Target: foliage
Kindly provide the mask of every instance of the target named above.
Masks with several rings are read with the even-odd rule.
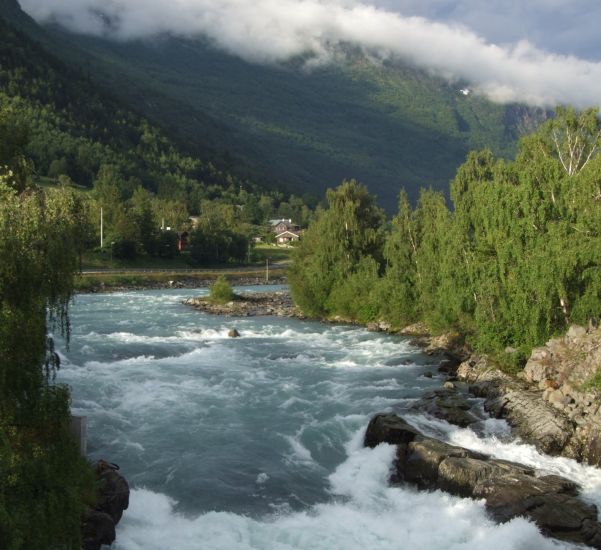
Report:
[[[586,389],[591,389],[599,391],[601,391],[601,369],[599,369],[591,378],[584,383],[583,388]]]
[[[343,182],[337,189],[327,191],[328,209],[319,212],[315,221],[306,232],[293,254],[294,262],[289,274],[291,289],[294,299],[306,313],[319,317],[337,313],[354,318],[371,316],[368,310],[358,311],[337,287],[345,283],[349,288],[358,288],[363,283],[369,285],[371,280],[375,282],[382,266],[383,223],[384,213],[375,205],[375,201],[363,185],[352,180]]]
[[[211,301],[218,303],[226,303],[231,301],[234,299],[235,295],[231,286],[228,282],[224,276],[219,276],[215,281],[210,287],[209,292],[209,296]]]
[[[451,184],[452,210],[447,207],[442,193],[425,189],[414,210],[401,192],[398,214],[388,227],[385,242],[379,237],[371,242],[373,246],[367,251],[361,238],[350,240],[345,232],[344,212],[351,213],[351,227],[363,227],[358,236],[381,235],[385,227],[370,211],[346,207],[358,203],[344,186],[332,192],[329,208],[318,215],[296,255],[291,275],[292,291],[299,306],[310,315],[344,316],[364,321],[380,317],[398,327],[421,319],[436,331],[457,330],[463,333],[476,348],[493,352],[508,369],[517,369],[530,349],[567,328],[570,323],[584,324],[599,317],[601,308],[601,125],[596,108],[579,113],[571,109],[558,109],[556,118],[544,124],[538,132],[522,140],[516,161],[497,161],[489,150],[470,153]],[[505,357],[502,350],[512,347],[518,351]],[[364,205],[374,200],[363,196]]]
[[[92,473],[86,461],[82,459],[70,434],[69,393],[67,388],[54,383],[54,375],[60,364],[48,332],[49,328],[69,336],[68,305],[73,289],[73,273],[76,268],[80,246],[82,210],[81,200],[75,193],[62,189],[45,192],[28,190],[17,193],[7,176],[0,178],[0,535],[3,549],[20,549],[77,548],[80,543],[80,516],[93,491]]]

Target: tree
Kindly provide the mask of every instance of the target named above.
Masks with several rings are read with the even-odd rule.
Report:
[[[30,174],[32,166],[31,160],[25,157],[25,149],[29,139],[29,128],[23,121],[17,112],[7,108],[0,108],[0,176],[3,176],[4,183],[11,186],[20,192],[30,185]]]
[[[552,156],[558,160],[566,174],[571,177],[580,173],[594,158],[601,150],[601,122],[598,108],[592,108],[579,112],[570,107],[558,107],[554,118],[548,121],[538,133],[543,154]]]
[[[294,261],[289,273],[292,295],[301,309],[311,315],[321,316],[335,314],[339,303],[348,303],[344,298],[344,293],[337,292],[332,296],[333,291],[344,281],[358,273],[357,266],[361,265],[361,278],[365,284],[366,273],[373,273],[376,279],[382,268],[382,250],[384,239],[383,227],[384,213],[375,205],[375,200],[365,187],[353,180],[343,182],[339,187],[327,191],[328,208],[319,212],[315,220],[305,233],[293,256]],[[363,295],[372,291],[370,283],[368,288],[364,288]],[[353,316],[358,312],[345,312]],[[356,295],[355,300],[360,301],[361,297]]]
[[[93,477],[89,464],[81,458],[70,431],[69,389],[53,382],[59,363],[48,328],[69,336],[68,304],[73,290],[73,274],[76,268],[80,237],[81,201],[73,192],[63,189],[46,193],[34,190],[18,193],[7,184],[7,178],[0,177],[0,539],[5,549],[77,548],[81,545],[80,522],[84,507],[93,491]]]
[[[418,239],[415,217],[408,200],[406,192],[402,190],[399,197],[399,211],[393,220],[391,230],[386,240],[384,251],[386,270],[380,289],[381,297],[380,301],[382,315],[396,326],[407,325],[416,320],[418,301],[416,290],[416,280],[418,276],[416,259],[418,248]]]

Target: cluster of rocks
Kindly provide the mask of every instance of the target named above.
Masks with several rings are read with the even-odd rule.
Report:
[[[516,379],[500,371],[488,358],[475,356],[462,363],[457,370],[457,376],[469,383],[470,392],[485,399],[485,409],[495,417],[506,418],[515,433],[524,440],[533,444],[546,453],[565,456],[597,466],[601,466],[601,402],[598,391],[586,388],[586,383],[601,366],[601,330],[595,329],[588,331],[582,327],[572,327],[564,337],[551,340],[544,346],[533,350],[524,370]]]
[[[225,316],[236,317],[261,316],[272,315],[284,317],[291,317],[298,316],[296,308],[288,291],[280,291],[279,292],[261,293],[244,293],[236,296],[234,300],[222,304],[213,302],[207,297],[199,297],[187,299],[183,303],[191,306],[199,310],[207,313]]]
[[[100,550],[102,545],[110,545],[114,542],[116,537],[115,528],[122,516],[124,510],[128,509],[130,492],[127,481],[118,471],[118,466],[100,459],[95,466],[96,475],[99,482],[96,506],[86,511],[83,518],[83,539],[82,550]]]
[[[487,455],[451,445],[423,435],[395,414],[380,414],[371,419],[364,440],[365,446],[372,448],[381,443],[388,443],[398,446],[391,483],[409,483],[426,490],[439,489],[458,496],[485,499],[487,511],[495,521],[505,522],[517,517],[525,517],[535,522],[545,535],[572,542],[585,544],[601,549],[601,525],[597,520],[597,507],[578,499],[578,487],[572,482],[562,477],[553,475],[543,475],[530,468],[511,462],[494,459]]]

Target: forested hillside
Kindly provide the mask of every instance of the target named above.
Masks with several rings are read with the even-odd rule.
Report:
[[[447,206],[444,193],[424,189],[414,209],[401,191],[398,213],[389,225],[366,188],[352,181],[328,192],[329,208],[320,213],[298,250],[290,278],[295,299],[307,314],[329,317],[337,315],[363,322],[385,320],[398,328],[422,320],[435,330],[457,330],[477,349],[502,353],[507,348],[516,348],[524,354],[573,323],[598,322],[601,303],[601,125],[596,108],[579,113],[569,109],[558,109],[558,118],[548,121],[538,132],[522,140],[516,161],[498,160],[487,150],[471,153],[451,184],[452,210]],[[519,354],[510,354],[511,360],[519,360]]]
[[[198,216],[198,226],[191,240],[190,260],[202,263],[220,263],[248,258],[249,238],[261,233],[265,220],[275,216],[295,218],[298,223],[306,223],[311,213],[304,200],[236,175],[229,169],[227,160],[211,156],[211,150],[204,150],[205,160],[185,152],[158,128],[106,92],[76,68],[69,67],[49,53],[39,44],[0,18],[0,31],[3,37],[0,47],[0,164],[21,173],[23,187],[29,183],[73,185],[90,191],[86,199],[87,225],[86,248],[95,248],[99,242],[99,216],[102,208],[105,240],[112,247],[115,257],[132,258],[139,254],[171,258],[177,254],[177,231],[191,230],[190,215]],[[206,247],[220,251],[207,255]]]
[[[157,122],[195,150],[203,148],[209,140],[217,150],[227,150],[269,176],[289,183],[298,195],[308,191],[319,195],[345,178],[358,177],[387,206],[394,202],[398,188],[404,186],[414,202],[422,185],[444,190],[470,149],[489,147],[500,157],[512,158],[519,135],[535,128],[548,113],[518,106],[499,106],[473,94],[461,94],[462,83],[451,84],[399,61],[373,62],[361,52],[348,47],[337,53],[337,62],[306,69],[305,59],[293,59],[282,65],[256,65],[214,48],[203,40],[163,36],[145,41],[125,42],[74,34],[55,26],[46,27],[47,46],[63,58],[84,66],[94,81],[113,88],[120,98]],[[30,33],[39,34],[30,21],[5,7],[3,11],[19,21]]]

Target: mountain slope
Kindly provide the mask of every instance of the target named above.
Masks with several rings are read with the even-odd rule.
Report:
[[[161,197],[185,201],[192,212],[197,210],[201,200],[223,197],[227,194],[236,196],[242,187],[247,192],[261,193],[265,188],[251,180],[237,176],[223,159],[212,157],[210,151],[205,151],[206,160],[189,154],[157,128],[117,99],[104,92],[76,67],[70,67],[49,53],[38,43],[0,18],[0,32],[3,38],[0,44],[0,131],[12,132],[16,128],[27,128],[28,136],[25,155],[33,160],[35,173],[38,177],[67,175],[77,183],[88,187],[98,180],[111,180],[119,184],[123,198],[127,198],[139,184],[156,193]]]
[[[193,149],[209,142],[215,149],[232,151],[246,162],[289,183],[298,190],[318,193],[348,177],[360,179],[376,194],[383,205],[394,205],[401,185],[414,200],[419,187],[430,186],[443,190],[468,151],[475,148],[489,147],[500,156],[512,156],[523,124],[528,131],[546,114],[496,105],[475,96],[461,94],[458,88],[415,68],[392,62],[376,64],[350,48],[339,54],[339,62],[305,71],[302,58],[281,66],[254,65],[213,48],[202,40],[162,37],[152,41],[120,42],[74,34],[54,26],[45,29],[55,42],[54,48],[61,56],[87,65],[91,78],[112,88],[124,100],[139,109]]]

